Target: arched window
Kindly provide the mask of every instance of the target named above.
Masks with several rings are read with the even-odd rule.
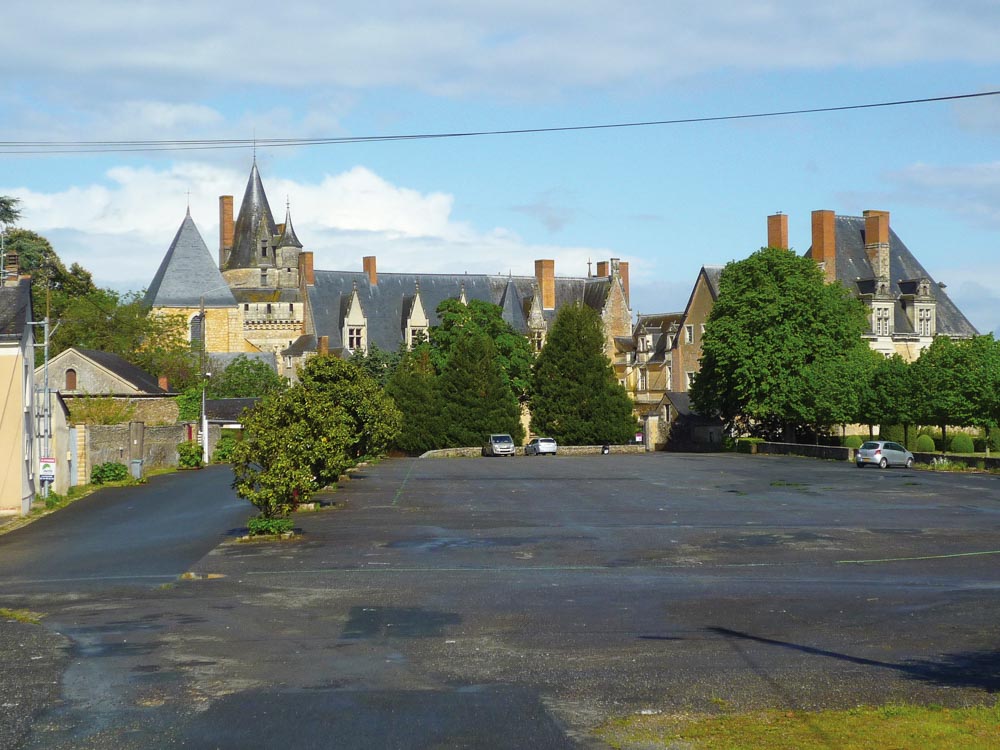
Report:
[[[67,369],[65,373],[65,390],[69,391],[73,391],[77,390],[77,373],[75,369]]]

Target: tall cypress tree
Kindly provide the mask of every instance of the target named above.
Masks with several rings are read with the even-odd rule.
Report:
[[[604,337],[603,324],[598,314],[589,307],[575,305],[565,307],[559,312],[545,345],[534,366],[531,405],[531,428],[534,433],[553,437],[562,443],[574,445],[632,442],[638,425],[632,410],[632,403],[623,387],[616,380],[613,369],[604,352]]]
[[[523,441],[524,433],[520,421],[520,410],[518,401],[507,383],[493,343],[485,334],[471,329],[460,332],[438,381],[441,403],[442,430],[447,446],[480,446],[491,433],[510,433],[516,442]]]

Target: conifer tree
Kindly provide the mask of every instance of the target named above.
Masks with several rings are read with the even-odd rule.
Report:
[[[431,359],[428,345],[422,344],[412,351],[404,354],[386,386],[386,391],[393,399],[402,415],[401,430],[395,441],[396,447],[408,453],[415,454],[441,447],[444,443],[435,371]]]
[[[531,429],[536,434],[550,436],[563,443],[573,445],[633,442],[637,424],[627,392],[616,380],[613,369],[604,352],[604,334],[602,321],[597,313],[589,307],[574,305],[565,307],[559,312],[545,345],[534,366],[531,405]]]
[[[520,410],[518,401],[507,383],[492,340],[483,333],[470,329],[458,334],[438,382],[441,405],[442,432],[447,446],[475,446],[483,444],[490,433],[509,433],[518,444],[523,441],[524,432],[520,422]]]

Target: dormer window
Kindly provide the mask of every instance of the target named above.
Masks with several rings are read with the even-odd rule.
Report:
[[[363,348],[364,328],[360,326],[350,326],[348,329],[348,347],[352,352],[357,351]]]
[[[876,336],[888,336],[892,334],[891,319],[891,308],[884,306],[876,306],[873,311],[873,331]]]
[[[928,337],[933,336],[934,332],[934,323],[932,310],[928,307],[917,307],[917,324],[916,328],[918,335]]]
[[[531,342],[533,351],[537,353],[541,351],[543,344],[544,332],[540,329],[535,329],[531,331]]]

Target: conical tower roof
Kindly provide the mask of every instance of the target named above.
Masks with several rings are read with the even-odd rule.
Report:
[[[204,307],[231,307],[237,304],[231,292],[188,211],[146,293],[144,303],[151,307],[198,307],[204,302]]]
[[[256,259],[258,255],[258,238],[259,228],[263,228],[270,234],[265,238],[269,241],[278,232],[265,194],[257,166],[254,160],[248,182],[234,228],[233,247],[224,269],[249,268],[256,267]]]
[[[292,247],[301,249],[303,246],[296,236],[292,223],[290,212],[290,207],[286,205],[286,217],[282,234],[277,245],[278,248]]]

